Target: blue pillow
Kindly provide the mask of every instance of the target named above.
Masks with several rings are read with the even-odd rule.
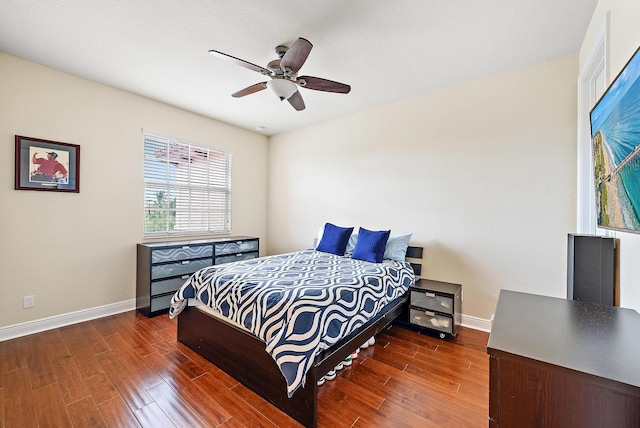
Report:
[[[375,263],[382,263],[386,245],[390,235],[390,230],[382,231],[370,231],[361,227],[360,226],[357,239],[352,256],[353,259],[363,260]]]
[[[412,234],[408,234],[406,235],[393,235],[389,237],[384,254],[384,259],[388,259],[398,261],[404,261],[405,259],[407,250]]]
[[[357,241],[357,236],[358,236],[356,232],[355,232],[353,233],[352,233],[348,241],[347,246],[345,252],[348,254],[352,254],[355,247],[355,245]]]
[[[316,249],[316,250],[341,256],[345,255],[345,250],[350,236],[353,231],[353,227],[345,228],[336,226],[330,223],[326,223],[322,237]]]

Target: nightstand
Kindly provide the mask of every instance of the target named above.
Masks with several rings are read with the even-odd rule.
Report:
[[[447,334],[455,336],[461,323],[461,314],[462,286],[459,284],[423,279],[418,279],[415,284],[409,288],[410,298],[409,296],[408,321],[411,326],[427,329],[439,332],[440,338],[445,338]]]

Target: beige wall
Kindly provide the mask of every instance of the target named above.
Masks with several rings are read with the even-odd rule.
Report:
[[[424,276],[464,284],[464,315],[488,319],[494,309],[499,289],[504,288],[563,297],[566,285],[566,234],[575,231],[576,181],[576,81],[579,70],[608,11],[610,16],[607,63],[611,80],[640,44],[636,23],[640,17],[640,3],[634,0],[600,0],[578,57],[570,56],[439,91],[271,138],[267,146],[267,138],[156,102],[8,56],[0,53],[0,140],[4,148],[0,212],[0,327],[135,298],[135,243],[142,240],[142,128],[233,151],[233,233],[261,236],[263,255],[309,247],[320,226],[326,221],[370,228],[391,228],[394,233],[414,232],[413,243],[425,246]],[[13,191],[14,133],[82,145],[81,194]],[[640,235],[616,233],[621,242],[621,299],[624,306],[640,309],[640,267],[633,256],[640,253]],[[22,296],[36,295],[36,308],[22,310]]]
[[[587,65],[588,56],[594,47],[597,38],[593,35],[598,33],[608,19],[606,64],[608,68],[607,72],[609,84],[615,78],[640,45],[640,33],[638,25],[640,18],[640,2],[636,0],[601,0],[598,4],[580,51],[580,69]],[[620,306],[634,309],[640,312],[640,264],[637,259],[640,254],[640,234],[610,231],[609,234],[619,239],[620,274]],[[588,117],[581,119],[588,121]]]
[[[320,226],[327,221],[344,226],[361,226],[372,229],[390,228],[393,233],[414,232],[412,243],[426,247],[423,277],[462,283],[464,292],[463,313],[468,316],[489,319],[494,310],[500,288],[562,297],[566,295],[566,235],[575,229],[576,179],[576,86],[578,67],[577,56],[569,56],[414,98],[322,124],[271,137],[269,147],[269,253],[276,253],[309,247]]]
[[[233,205],[232,234],[259,236],[266,249],[267,171],[267,137],[246,131],[141,97],[56,71],[0,53],[0,140],[1,144],[0,229],[0,327],[128,300],[135,298],[135,244],[143,240],[143,151],[142,128],[233,152]],[[14,190],[14,134],[81,145],[81,190],[79,194],[50,193]],[[29,309],[22,308],[25,295],[35,295],[36,307]]]

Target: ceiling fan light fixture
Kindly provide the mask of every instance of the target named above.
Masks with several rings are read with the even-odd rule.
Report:
[[[289,99],[292,95],[296,92],[297,88],[295,83],[289,80],[283,79],[273,79],[266,83],[267,88],[282,101]]]

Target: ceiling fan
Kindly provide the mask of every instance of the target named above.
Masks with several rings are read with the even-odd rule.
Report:
[[[298,38],[291,47],[279,45],[275,49],[278,59],[271,61],[265,68],[227,54],[214,50],[207,51],[212,55],[231,62],[270,77],[270,81],[257,83],[232,94],[233,97],[242,97],[268,88],[273,93],[282,101],[286,100],[298,111],[305,109],[305,103],[299,91],[298,86],[308,89],[338,93],[349,93],[351,88],[349,85],[313,76],[297,76],[298,72],[306,60],[313,46],[309,41],[303,38]]]

